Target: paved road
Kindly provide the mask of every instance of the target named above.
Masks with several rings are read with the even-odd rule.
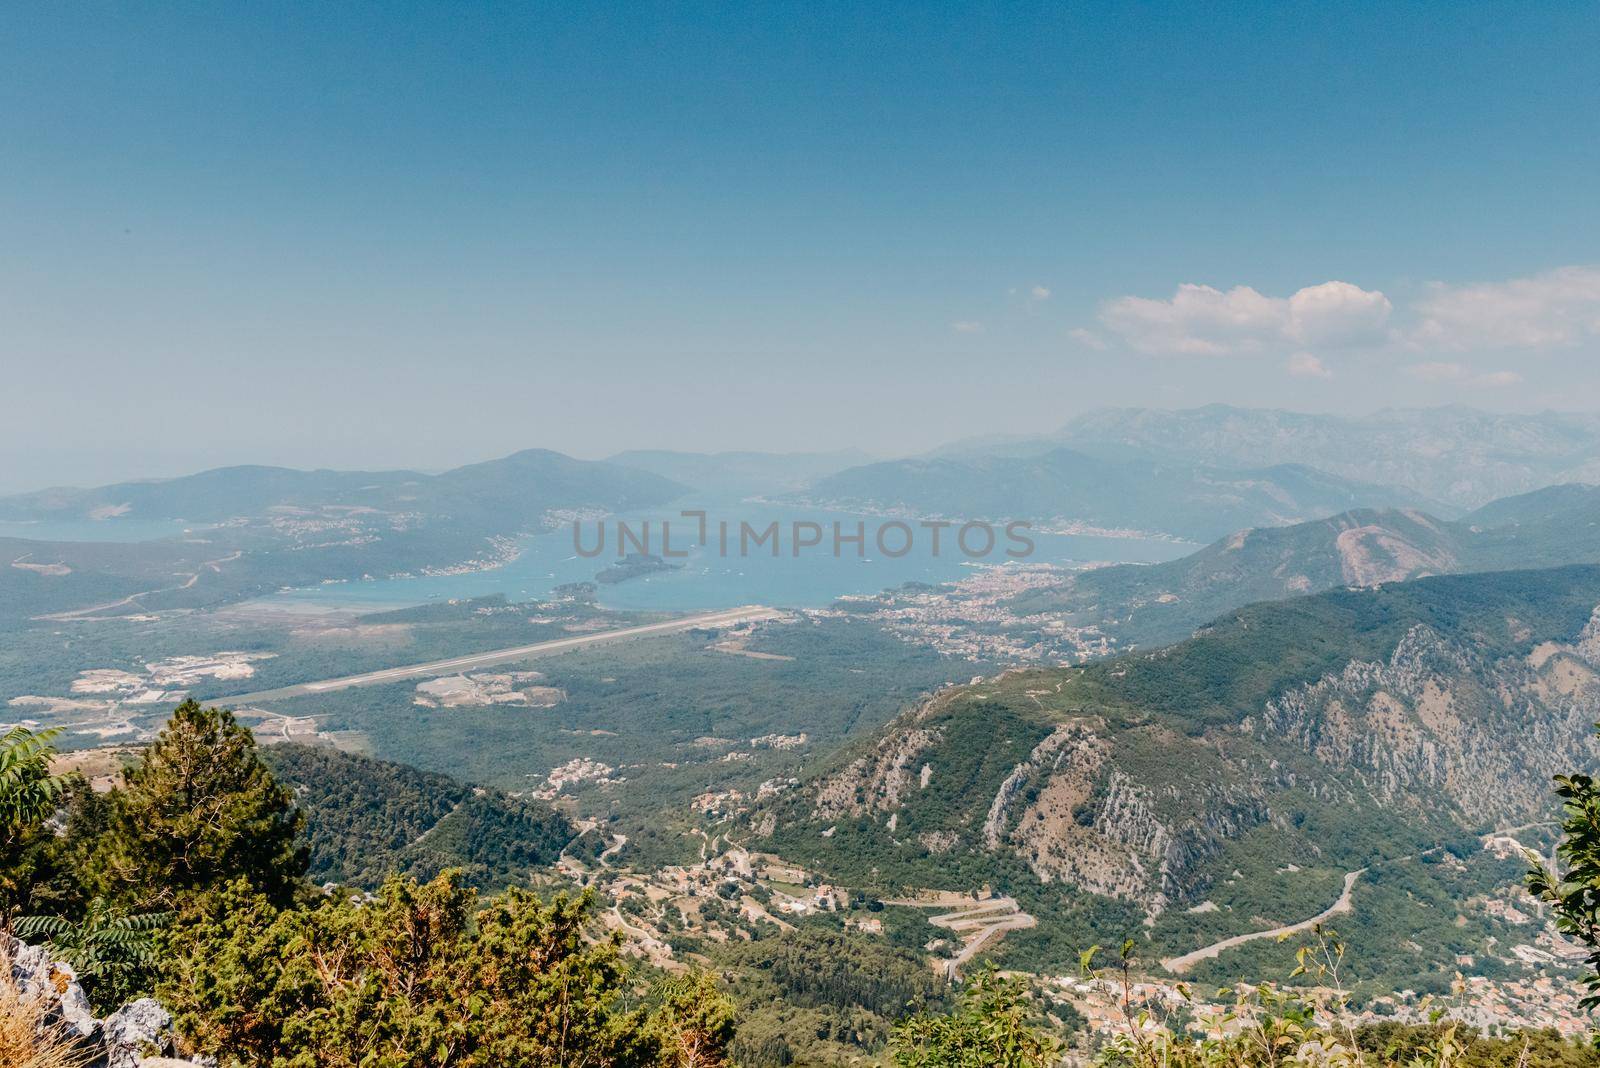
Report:
[[[1258,939],[1282,937],[1309,929],[1337,915],[1351,911],[1352,892],[1359,877],[1371,869],[1366,867],[1346,873],[1341,894],[1333,905],[1316,916],[1300,922],[1263,931],[1251,932],[1226,939],[1184,955],[1163,960],[1162,965],[1170,972],[1177,974],[1184,972],[1200,961],[1217,957],[1222,951]],[[1492,831],[1478,838],[1487,847],[1493,838],[1507,836],[1538,827],[1553,825],[1553,821],[1543,820]],[[1419,852],[1375,862],[1373,867],[1403,862],[1439,853],[1446,847],[1440,845]]]
[[[1037,926],[1035,918],[1021,910],[1016,901],[1008,896],[975,902],[967,901],[953,911],[929,917],[928,923],[951,931],[963,940],[964,946],[957,956],[944,963],[945,975],[952,980],[959,979],[962,969],[978,952],[1009,931],[1027,929]]]
[[[138,592],[117,600],[84,608],[33,617],[37,621],[66,621],[91,618],[104,611],[135,605],[143,596],[188,589],[196,585],[203,573],[208,569],[220,574],[222,564],[233,562],[243,555],[243,551],[236,551],[225,557],[202,562],[194,573],[179,585]]]
[[[1341,894],[1332,906],[1308,920],[1267,930],[1252,932],[1232,937],[1184,955],[1164,960],[1162,964],[1169,972],[1180,974],[1202,960],[1215,958],[1224,950],[1255,940],[1271,938],[1276,939],[1307,930],[1340,914],[1350,911],[1352,892],[1357,879],[1369,869],[1364,868],[1346,873]]]
[[[680,618],[658,623],[585,634],[572,637],[321,681],[215,699],[217,703],[233,707],[324,693],[354,687],[387,683],[409,679],[458,673],[464,670],[520,660],[541,654],[554,653],[628,639],[673,633],[700,627],[717,627],[779,617],[778,611],[760,606],[746,606],[740,608]]]

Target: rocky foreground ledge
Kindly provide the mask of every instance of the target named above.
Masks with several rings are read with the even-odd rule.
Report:
[[[24,1003],[40,1006],[42,1026],[54,1027],[81,1044],[89,1057],[85,1068],[212,1068],[211,1062],[176,1059],[171,1014],[156,1001],[147,997],[130,1003],[103,1019],[96,1018],[71,965],[52,959],[48,951],[0,933],[0,970],[9,965],[9,980]]]

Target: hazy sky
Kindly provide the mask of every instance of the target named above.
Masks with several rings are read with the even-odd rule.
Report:
[[[1467,403],[1491,408],[1600,407],[1600,195],[1600,13],[1590,4],[1385,3],[1378,4],[706,5],[10,4],[0,17],[0,488],[175,473],[226,462],[438,467],[536,445],[592,457],[632,447],[916,450],[976,433],[1047,430],[1083,409],[1113,404],[1180,406],[1215,401],[1356,412],[1394,404]]]

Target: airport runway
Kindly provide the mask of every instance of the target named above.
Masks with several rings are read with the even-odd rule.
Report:
[[[311,695],[355,687],[457,673],[467,669],[480,668],[550,653],[556,653],[628,639],[666,634],[703,627],[718,627],[779,617],[780,612],[761,606],[745,606],[739,608],[674,619],[659,623],[590,633],[572,637],[321,681],[294,685],[277,689],[211,699],[207,703],[232,707]]]

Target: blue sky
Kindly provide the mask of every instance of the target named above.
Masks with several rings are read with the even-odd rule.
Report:
[[[1343,411],[1452,402],[1507,409],[1594,407],[1600,398],[1600,197],[1599,12],[1585,4],[1088,5],[82,5],[10,5],[0,12],[0,433],[5,488],[182,471],[225,462],[437,467],[537,445],[592,457],[631,447],[918,450],[973,433],[1044,431],[1093,406],[1222,402]]]

